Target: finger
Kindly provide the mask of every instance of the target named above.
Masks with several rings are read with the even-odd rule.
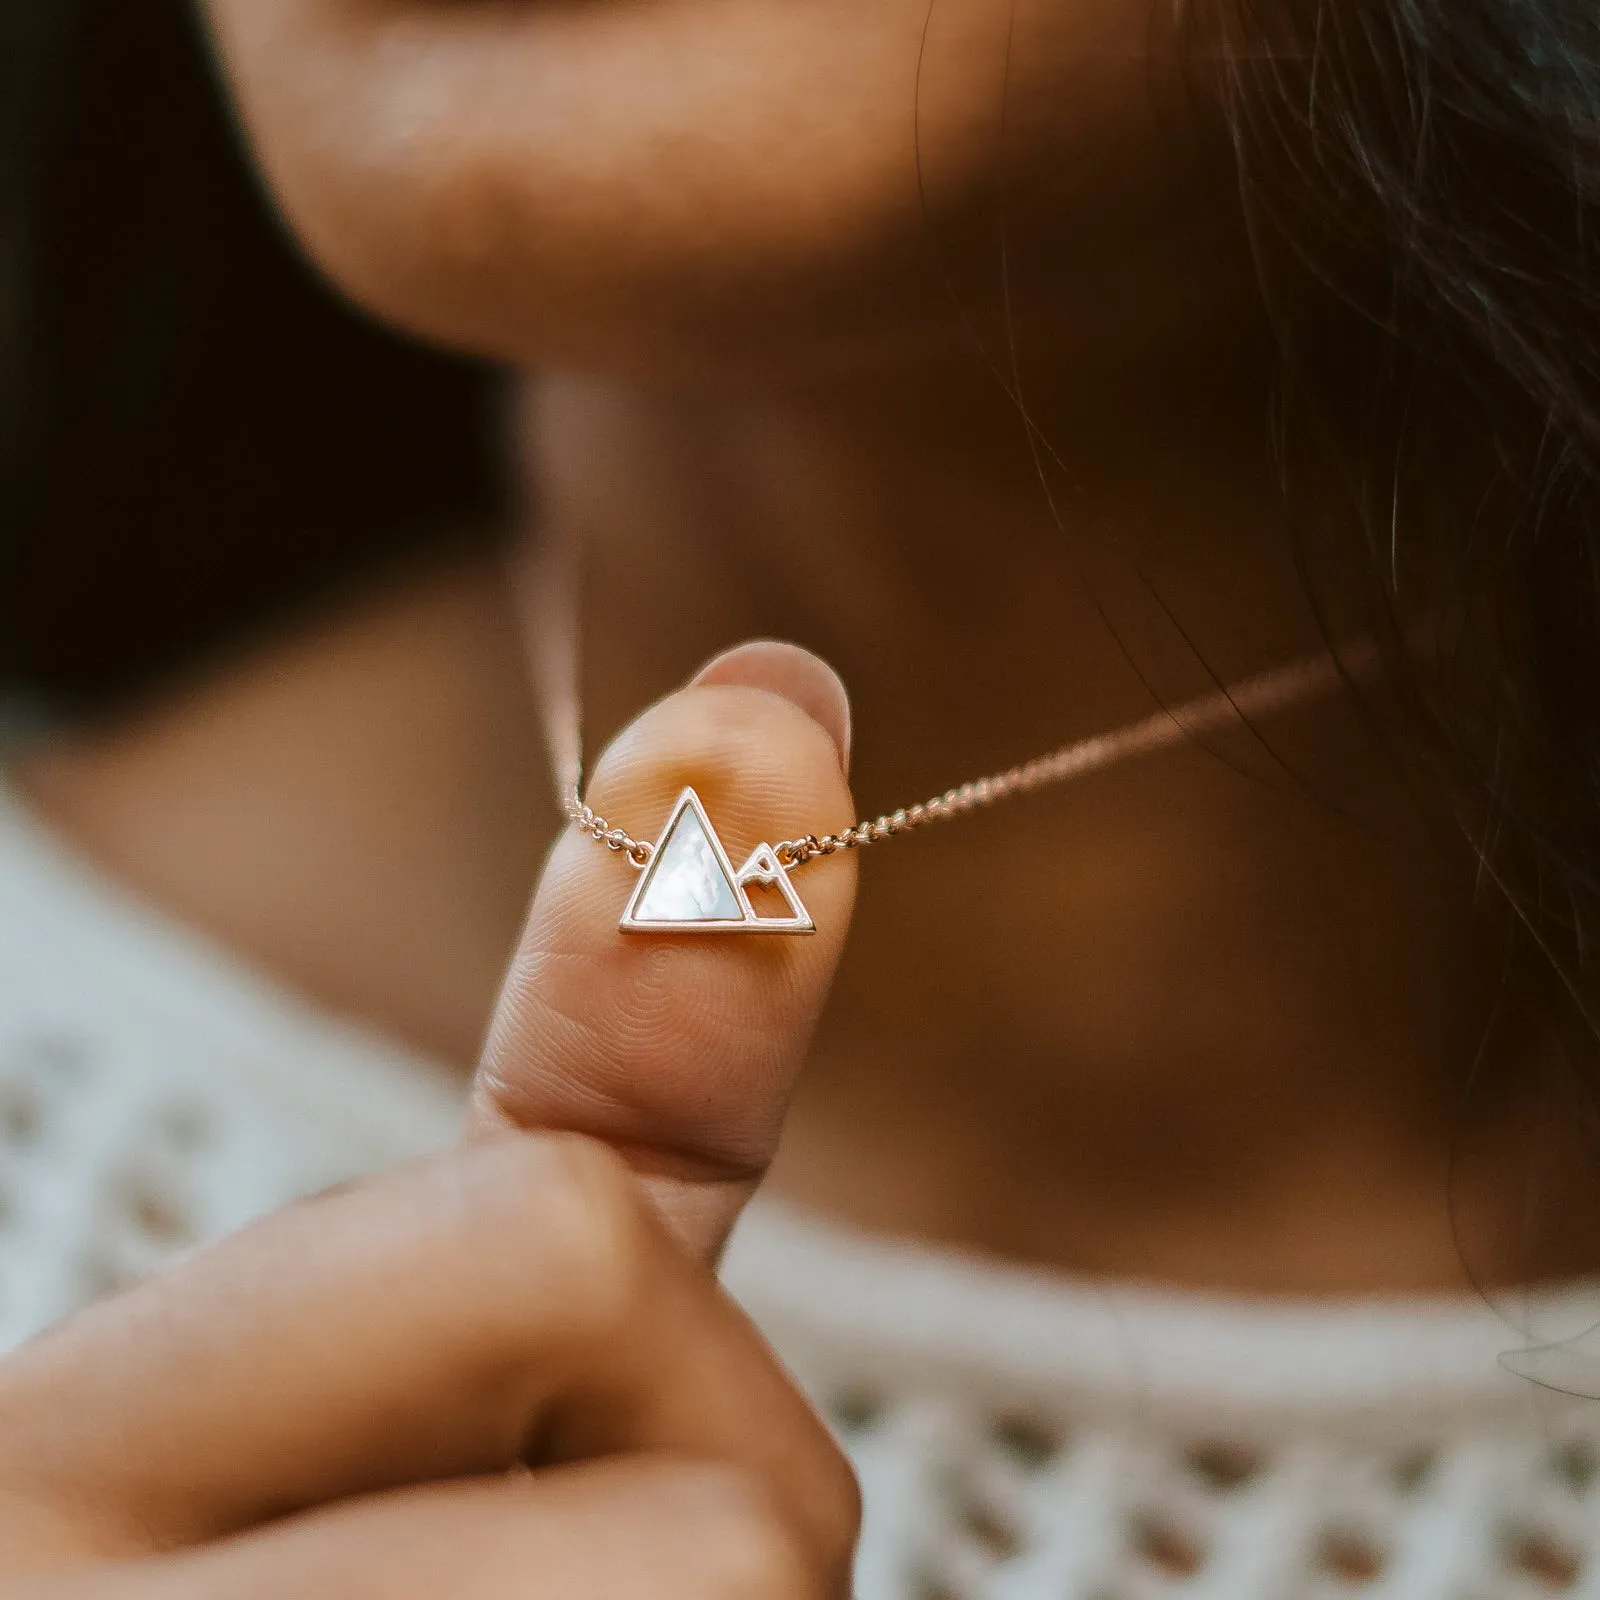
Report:
[[[817,929],[810,937],[724,933],[641,934],[619,932],[618,921],[638,878],[625,859],[572,828],[553,850],[497,1011],[475,1089],[473,1126],[570,1129],[609,1141],[635,1166],[671,1227],[699,1254],[712,1258],[775,1151],[784,1109],[844,944],[856,887],[853,854],[844,852],[799,868],[791,879]],[[649,709],[611,745],[599,763],[588,796],[596,811],[639,836],[658,832],[685,786],[692,785],[736,867],[756,845],[847,826],[851,812],[842,763],[849,736],[848,703],[832,669],[796,646],[763,642],[719,656],[689,687]]]
[[[810,1551],[760,1480],[723,1465],[669,1454],[617,1459],[525,1477],[506,1477],[407,1490],[342,1504],[181,1556],[110,1568],[28,1598],[34,1600],[297,1600],[307,1596],[336,1596],[340,1600],[630,1600],[821,1600],[837,1592],[837,1575],[819,1572]]]
[[[0,1363],[0,1548],[11,1571],[53,1568],[86,1552],[117,1555],[182,1547],[350,1495],[501,1470],[522,1459],[560,1463],[653,1449],[722,1460],[763,1480],[791,1512],[823,1568],[839,1565],[852,1535],[853,1489],[833,1445],[746,1320],[659,1224],[623,1163],[592,1140],[520,1135],[415,1165],[284,1212],[81,1314]]]

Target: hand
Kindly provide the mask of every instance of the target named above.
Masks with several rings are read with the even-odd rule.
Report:
[[[463,1149],[295,1206],[78,1315],[0,1362],[0,1594],[31,1600],[278,1600],[283,1597],[618,1600],[820,1600],[845,1594],[855,1519],[854,1483],[826,1432],[707,1268],[773,1152],[785,1098],[842,943],[854,887],[850,864],[836,859],[804,885],[820,931],[814,938],[627,939],[614,926],[631,878],[622,860],[569,831],[555,848],[494,1023]],[[733,843],[845,822],[843,694],[821,664],[788,647],[755,646],[716,662],[698,683],[647,712],[608,752],[594,778],[594,802],[648,833],[690,778]]]

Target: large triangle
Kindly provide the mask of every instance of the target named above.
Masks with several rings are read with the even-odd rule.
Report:
[[[743,926],[749,915],[748,905],[737,884],[732,866],[693,788],[686,788],[681,794],[624,913],[621,926],[645,931],[706,930]]]

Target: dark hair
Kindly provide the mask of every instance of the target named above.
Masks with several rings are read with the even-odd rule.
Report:
[[[1287,376],[1281,416],[1285,464],[1298,508],[1317,507],[1349,548],[1351,526],[1364,528],[1372,614],[1425,620],[1434,640],[1411,682],[1411,706],[1452,778],[1464,827],[1486,870],[1581,1005],[1600,903],[1600,159],[1600,6],[1576,0],[1218,0],[1201,32],[1218,75],[1247,219]]]
[[[245,157],[190,0],[9,0],[0,19],[0,685],[87,710],[121,701],[343,583],[447,541],[493,538],[506,519],[507,491],[499,467],[501,380],[490,366],[428,350],[380,327],[342,302],[305,264],[270,208]]]

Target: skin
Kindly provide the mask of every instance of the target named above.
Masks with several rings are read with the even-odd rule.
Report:
[[[772,0],[674,0],[662,5],[444,5],[393,0],[277,0],[262,7],[220,0],[209,8],[260,158],[306,246],[347,289],[381,314],[437,337],[524,361],[671,375],[757,376],[901,362],[961,348],[942,287],[926,270],[930,235],[955,274],[990,273],[999,177],[1022,252],[1015,268],[1028,305],[1076,348],[1120,365],[1132,326],[1156,349],[1187,309],[1215,312],[1220,276],[1157,268],[1158,252],[1178,246],[1196,218],[1173,202],[1171,155],[1160,132],[1177,77],[1172,44],[1139,8],[1108,0],[1066,8],[1033,0],[888,0],[865,13],[841,0],[798,8]]]
[[[1544,1092],[1549,1044],[1515,1001],[1497,1008],[1503,937],[1448,829],[1441,797],[1416,789],[1350,703],[1335,700],[1116,772],[884,851],[787,1125],[783,1112],[849,921],[850,862],[806,869],[816,940],[632,945],[614,932],[627,868],[570,832],[560,837],[520,943],[518,898],[556,824],[538,805],[533,722],[504,574],[490,564],[422,577],[144,710],[38,754],[21,776],[42,812],[107,869],[325,1003],[470,1067],[491,1010],[475,1126],[570,1132],[620,1151],[666,1226],[623,1230],[654,1266],[624,1274],[658,1349],[603,1328],[608,1380],[640,1382],[664,1416],[696,1411],[692,1349],[710,1339],[743,1434],[644,1434],[530,1336],[534,1368],[586,1460],[531,1484],[428,1488],[414,1524],[497,1595],[503,1559],[562,1593],[631,1593],[611,1561],[686,1560],[683,1594],[827,1592],[849,1508],[786,1475],[792,1451],[830,1484],[838,1471],[755,1354],[674,1308],[713,1293],[661,1240],[708,1259],[770,1161],[779,1191],[864,1225],[1074,1269],[1225,1289],[1311,1294],[1454,1289],[1570,1271],[1600,1260],[1579,1199],[1587,1173]],[[1319,645],[1265,446],[1266,344],[1215,146],[1185,126],[1175,49],[1143,8],[978,0],[786,6],[751,0],[496,5],[384,0],[212,0],[217,37],[263,166],[306,248],[358,301],[421,333],[537,367],[524,438],[546,518],[583,530],[594,575],[585,606],[590,741],[627,725],[591,790],[597,808],[647,834],[689,776],[737,846],[846,821],[841,701],[811,657],[767,650],[630,725],[633,708],[741,633],[796,635],[822,647],[856,689],[855,781],[874,813]],[[394,1594],[394,1525],[362,1473],[255,1487],[222,1524],[206,1520],[210,1477],[159,1539],[200,1553],[83,1575],[89,1593],[183,1593],[235,1560],[264,1593],[300,1593],[287,1574],[349,1570]],[[316,1290],[318,1253],[283,1219],[49,1339],[12,1366],[0,1440],[52,1441],[62,1393],[116,1403],[115,1358],[171,1366],[217,1261],[275,1260],[274,1294]],[[54,1468],[49,1516],[23,1493],[32,1538],[61,1539],[71,1562],[133,1553],[104,1530],[147,1525],[91,1448]],[[689,1458],[758,1488],[685,1555],[662,1499]],[[350,1237],[428,1262],[437,1243],[408,1177],[348,1214]],[[451,1268],[503,1291],[505,1237],[542,1262],[543,1210],[514,1199]],[[488,1452],[412,1461],[408,1482],[505,1467],[529,1434],[517,1383]],[[306,1390],[305,1436],[347,1461],[372,1422]],[[318,1341],[371,1362],[356,1284],[316,1305]],[[731,1525],[758,1529],[759,1570],[709,1579],[691,1563]],[[1365,626],[1340,549],[1311,549],[1338,632]],[[331,1503],[333,1511],[235,1539],[263,1508]],[[575,1252],[608,1282],[622,1245],[607,1225]],[[241,1403],[224,1385],[192,1425],[201,1464],[205,1426]],[[1548,1217],[1523,1191],[1537,1166]]]

